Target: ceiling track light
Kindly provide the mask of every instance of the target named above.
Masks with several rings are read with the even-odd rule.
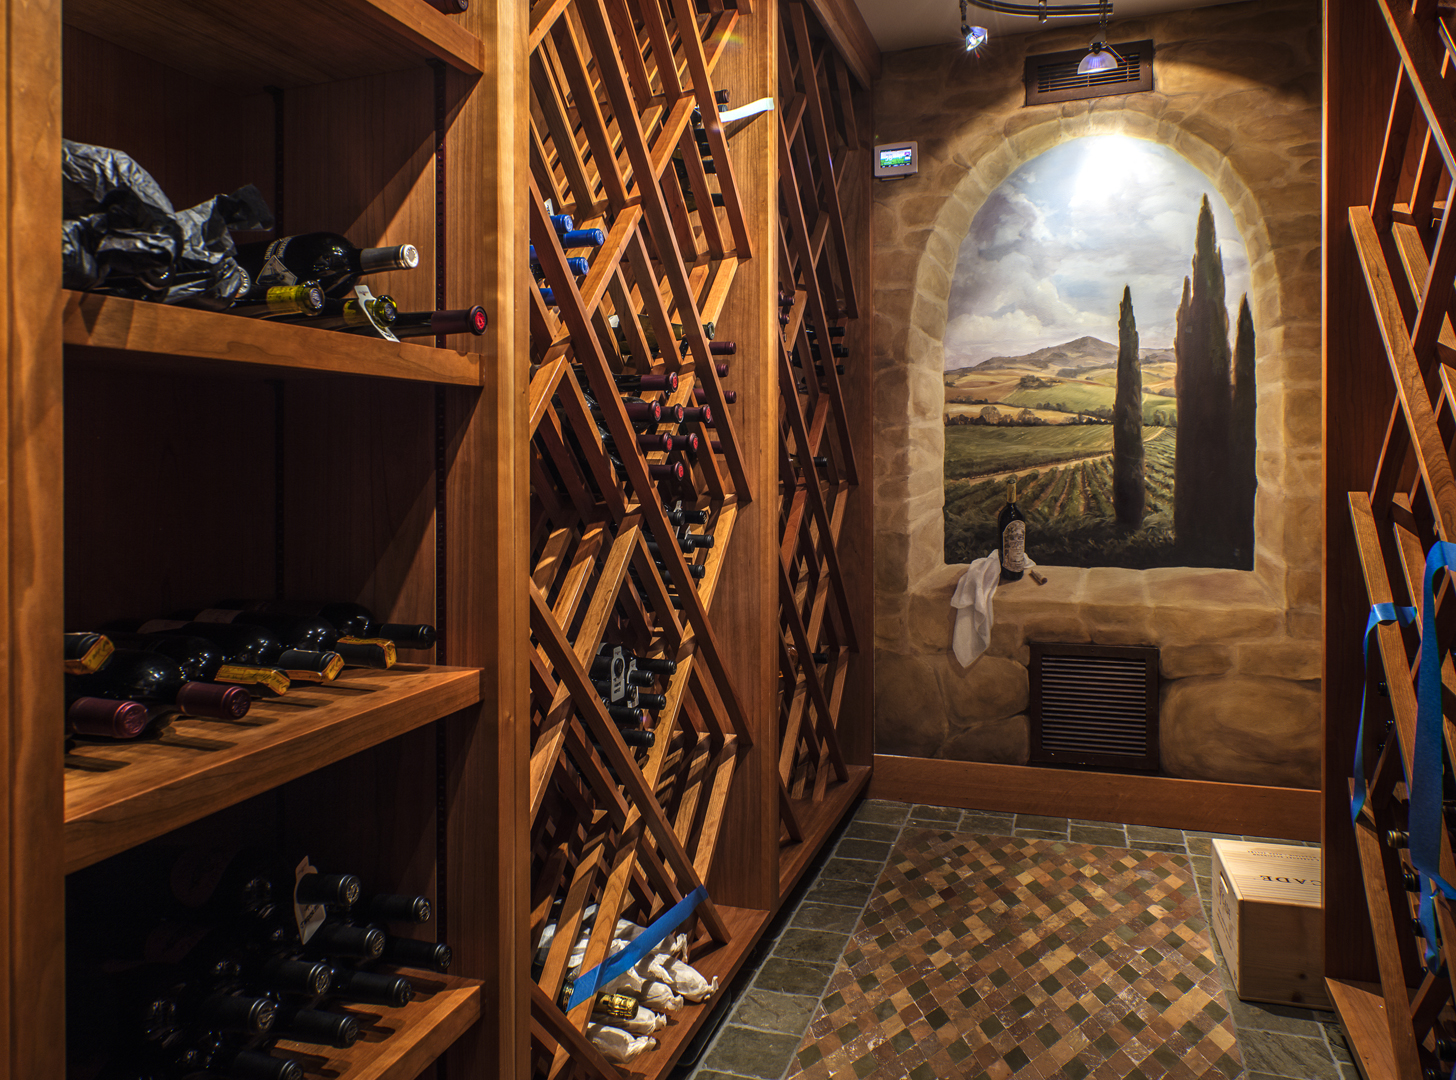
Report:
[[[1125,61],[1106,41],[1107,35],[1106,31],[1107,17],[1111,8],[1110,0],[1106,0],[1106,5],[1099,18],[1098,35],[1089,45],[1089,53],[1078,63],[1077,74],[1082,75],[1091,75],[1114,70]]]
[[[967,0],[960,0],[960,7],[961,21],[960,32],[963,38],[966,53],[974,53],[987,43],[990,35],[985,27],[969,25],[967,13]]]
[[[1034,3],[1016,2],[1009,0],[968,0],[972,6],[996,13],[1038,18],[1043,22],[1052,17],[1082,17],[1092,15],[1104,15],[1112,9],[1110,0],[1102,0],[1096,3],[1075,3],[1051,5],[1045,0]]]

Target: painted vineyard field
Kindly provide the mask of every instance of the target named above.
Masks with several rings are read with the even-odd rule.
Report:
[[[1017,476],[1019,506],[1028,519],[1027,551],[1036,562],[1053,565],[1087,566],[1116,565],[1138,569],[1169,564],[1173,557],[1173,483],[1176,439],[1174,431],[1163,427],[1144,427],[1146,507],[1142,525],[1134,531],[1120,527],[1112,520],[1112,427],[1099,426],[1082,428],[1037,428],[947,427],[946,432],[945,546],[947,563],[971,562],[997,547],[996,520],[1011,475]],[[1040,451],[1048,464],[1035,468],[1016,467],[987,476],[995,459],[1026,463]],[[963,462],[976,462],[978,477],[952,479],[952,454]],[[1087,435],[1081,443],[1051,436]],[[1015,435],[1025,442],[1009,446],[1003,437]],[[1036,436],[1046,436],[1047,442],[1038,446]]]

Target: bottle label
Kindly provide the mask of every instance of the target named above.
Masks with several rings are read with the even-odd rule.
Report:
[[[231,623],[243,612],[233,609],[204,609],[194,617],[193,622],[210,623]]]
[[[137,628],[137,632],[143,634],[162,632],[179,629],[187,625],[187,621],[181,620],[153,619],[146,622]]]
[[[257,278],[257,284],[265,286],[292,286],[298,284],[298,278],[282,263],[287,247],[292,237],[276,240],[270,244],[266,251],[265,259]]]
[[[225,664],[220,666],[214,677],[214,682],[244,685],[259,685],[265,687],[276,695],[283,695],[290,688],[290,678],[280,670],[272,668]]]
[[[1018,520],[1008,524],[1003,533],[1002,540],[1002,568],[1010,572],[1020,572],[1025,570],[1025,554],[1024,550],[1026,522]]]
[[[317,869],[311,865],[309,860],[306,856],[295,869],[294,895],[293,909],[301,943],[307,944],[325,920],[326,912],[322,904],[300,904],[296,898],[298,884],[306,875],[319,873]]]

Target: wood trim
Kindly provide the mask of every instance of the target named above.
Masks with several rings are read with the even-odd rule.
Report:
[[[1273,836],[1304,840],[1320,840],[1320,792],[1311,790],[1236,784],[1150,776],[876,755],[868,797],[990,811],[1035,814],[1244,835]]]
[[[881,74],[881,57],[879,48],[856,4],[849,0],[807,0],[845,64],[861,86],[868,87]]]
[[[0,909],[6,941],[0,947],[0,1001],[8,1010],[0,1035],[0,1074],[41,1079],[64,1076],[64,882],[62,866],[62,741],[57,730],[63,709],[61,672],[42,643],[58,642],[62,627],[62,350],[60,336],[60,245],[61,189],[55,178],[61,138],[61,0],[4,0],[2,24],[6,112],[0,187],[4,187],[0,321],[5,343],[3,399],[5,471],[0,480],[0,509],[6,558],[5,621],[0,632],[0,691],[0,782],[4,783],[0,874],[6,882]]]

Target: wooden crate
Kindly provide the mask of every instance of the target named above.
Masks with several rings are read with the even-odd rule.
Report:
[[[1323,914],[1321,898],[1321,851],[1317,848],[1214,839],[1212,846],[1213,927],[1233,975],[1237,996],[1247,1000],[1330,1008],[1323,976]]]

